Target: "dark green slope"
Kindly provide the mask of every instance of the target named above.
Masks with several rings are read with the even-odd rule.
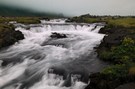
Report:
[[[63,17],[63,15],[57,14],[46,13],[42,13],[30,10],[26,9],[24,9],[16,7],[3,5],[0,5],[0,16],[41,16],[54,17]]]

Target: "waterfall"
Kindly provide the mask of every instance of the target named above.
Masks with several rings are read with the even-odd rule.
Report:
[[[60,20],[43,21],[45,20],[40,21],[43,22],[38,26],[30,26],[29,30],[25,28],[19,27],[15,29],[21,31],[24,35],[25,39],[18,42],[6,49],[0,51],[0,85],[0,89],[84,89],[87,84],[88,84],[89,80],[89,75],[91,72],[95,72],[100,71],[103,67],[104,69],[105,63],[104,63],[97,58],[94,49],[100,42],[103,38],[105,34],[99,34],[98,31],[104,26],[98,26],[95,24],[80,24],[66,23],[65,20],[59,19]],[[62,34],[66,37],[61,38],[53,37],[52,35],[57,33],[58,34]],[[5,67],[1,65],[6,64]]]

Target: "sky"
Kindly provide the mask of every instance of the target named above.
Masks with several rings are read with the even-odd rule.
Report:
[[[3,4],[17,6],[26,8],[31,9],[42,12],[60,13],[61,13],[67,16],[76,16],[84,14],[88,14],[88,13],[92,15],[135,15],[135,0],[0,0],[0,4]]]

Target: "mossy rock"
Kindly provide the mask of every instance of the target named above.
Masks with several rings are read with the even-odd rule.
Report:
[[[12,45],[19,40],[20,40],[24,39],[24,35],[19,31],[15,31],[15,29],[13,25],[4,24],[0,24],[0,48],[5,47]]]

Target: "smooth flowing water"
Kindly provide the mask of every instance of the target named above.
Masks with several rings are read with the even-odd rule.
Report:
[[[43,20],[41,24],[35,26],[31,25],[29,30],[26,29],[21,27],[18,27],[15,29],[20,31],[24,34],[25,38],[24,40],[21,40],[8,48],[4,49],[0,51],[0,89],[84,89],[89,82],[89,74],[95,72],[99,71],[106,66],[106,64],[99,60],[96,56],[97,56],[94,49],[100,42],[103,38],[104,36],[103,34],[99,34],[98,31],[104,26],[97,26],[97,24],[68,24],[63,20],[57,20],[45,21]],[[66,37],[60,38],[50,36],[54,33],[57,33],[66,35]]]

